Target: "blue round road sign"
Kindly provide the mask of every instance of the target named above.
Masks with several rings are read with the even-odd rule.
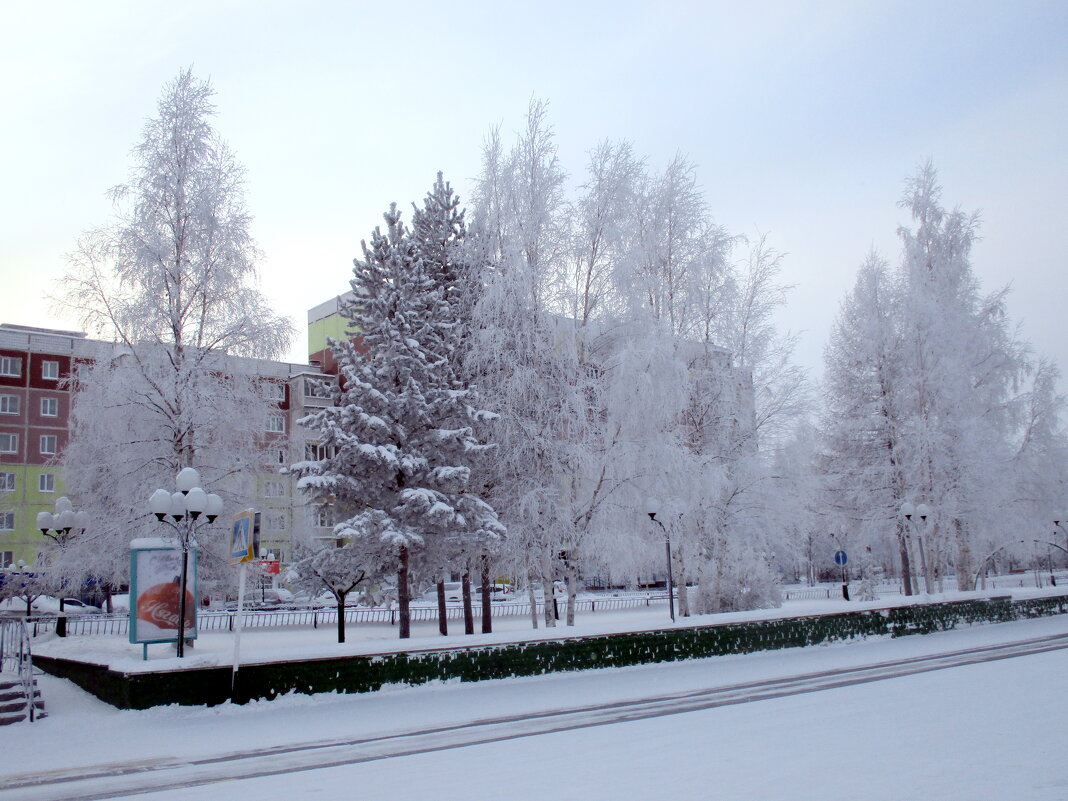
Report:
[[[834,559],[836,564],[840,566],[845,566],[848,561],[847,553],[843,550],[838,550],[835,554]]]

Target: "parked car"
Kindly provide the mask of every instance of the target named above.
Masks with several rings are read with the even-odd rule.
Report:
[[[101,614],[100,608],[83,602],[75,598],[63,598],[64,614],[73,615]],[[34,614],[57,614],[60,610],[60,600],[52,596],[42,595],[35,599],[31,605]],[[13,598],[11,608],[16,611],[25,611],[25,602],[18,598]]]
[[[292,605],[294,602],[294,594],[289,590],[283,587],[276,588],[268,588],[252,592],[250,600],[253,603],[275,606]]]
[[[561,580],[553,580],[553,596],[558,600],[566,598],[567,594],[567,586],[565,582]],[[544,593],[542,583],[534,584],[534,595],[540,601],[543,597]],[[519,596],[526,598],[527,590],[525,587],[518,591]]]
[[[462,591],[462,582],[445,582],[445,598],[447,602],[460,602],[463,600]],[[433,601],[437,601],[437,586],[434,585],[422,593],[421,597],[426,600]]]
[[[463,602],[462,582],[445,582],[445,594],[446,602]],[[496,583],[490,585],[491,601],[502,601],[511,599],[512,589],[510,585]],[[433,585],[419,596],[420,601],[437,602],[437,586]],[[481,600],[481,585],[471,585],[471,592],[472,601],[478,604]]]
[[[511,585],[497,583],[489,585],[491,601],[503,601],[512,600],[514,596]],[[481,599],[482,586],[472,587],[472,594],[475,599]]]
[[[298,607],[305,608],[316,608],[335,607],[337,602],[333,594],[328,590],[324,590],[318,594],[313,596],[309,593],[305,592],[296,593],[293,598],[293,604]]]

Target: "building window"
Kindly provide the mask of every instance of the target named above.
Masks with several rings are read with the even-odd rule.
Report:
[[[282,531],[286,530],[286,517],[284,512],[272,511],[265,512],[265,529],[272,531]]]
[[[21,366],[22,362],[21,358],[15,357],[0,357],[0,376],[11,377],[21,377]]]
[[[50,380],[59,380],[59,361],[54,361],[46,360],[42,362],[42,378]]]
[[[54,435],[42,435],[40,438],[40,447],[39,451],[41,455],[55,455],[57,446],[57,437]]]
[[[332,507],[326,506],[321,506],[315,510],[315,526],[319,528],[332,528],[334,524],[334,512]]]
[[[334,457],[336,453],[336,446],[319,443],[308,443],[305,447],[305,459],[308,461],[319,461]]]
[[[278,382],[269,381],[264,384],[265,397],[269,400],[279,402],[285,402],[285,384]]]
[[[269,480],[264,482],[264,496],[268,498],[276,498],[283,497],[285,493],[285,488],[283,482]]]
[[[15,515],[14,511],[0,511],[0,531],[10,531],[15,529]]]
[[[305,378],[303,386],[304,392],[304,396],[308,397],[329,399],[332,395],[332,383],[326,380],[320,379]]]
[[[14,473],[4,472],[0,472],[0,492],[13,492],[16,488],[16,479]]]
[[[18,452],[18,435],[16,434],[0,433],[0,453],[13,454]]]
[[[58,402],[57,398],[51,397],[41,398],[40,407],[40,415],[46,417],[58,417]]]
[[[285,420],[284,416],[278,415],[270,415],[267,417],[266,428],[267,431],[273,433],[285,433]]]
[[[44,473],[39,475],[39,492],[55,492],[55,475],[50,473]]]
[[[5,394],[0,396],[0,414],[6,414],[15,415],[19,414],[20,408],[20,397],[17,395],[9,395]]]
[[[10,568],[14,563],[14,551],[0,551],[0,567],[5,568]]]

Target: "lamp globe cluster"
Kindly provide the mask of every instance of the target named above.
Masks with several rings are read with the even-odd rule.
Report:
[[[149,499],[149,508],[160,522],[164,522],[168,517],[175,523],[179,522],[187,516],[195,521],[203,514],[210,525],[223,511],[223,501],[217,494],[205,492],[200,485],[201,481],[199,473],[195,468],[186,467],[179,472],[176,478],[177,492],[171,493],[164,489],[157,489]]]

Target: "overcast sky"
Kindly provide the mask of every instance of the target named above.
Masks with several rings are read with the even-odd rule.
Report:
[[[573,2],[362,3],[352,2],[94,2],[6,3],[0,33],[0,143],[4,165],[0,209],[0,322],[76,329],[77,320],[54,310],[47,299],[81,231],[105,223],[111,210],[104,191],[127,178],[130,152],[165,83],[187,65],[216,88],[216,127],[248,170],[248,205],[261,249],[263,286],[279,312],[292,317],[300,333],[289,359],[303,360],[307,308],[346,290],[353,258],[391,200],[408,210],[441,170],[467,199],[486,131],[499,122],[507,142],[519,128],[531,96],[547,100],[564,168],[580,183],[587,151],[602,139],[626,139],[658,169],[678,151],[694,160],[714,219],[735,234],[767,233],[772,246],[787,253],[783,280],[796,286],[780,324],[802,334],[796,358],[818,378],[829,325],[871,247],[897,260],[896,228],[908,219],[897,206],[905,178],[927,157],[939,168],[946,205],[981,211],[984,227],[972,261],[987,290],[1011,282],[1010,312],[1039,352],[1068,369],[1068,340],[1063,317],[1068,224],[1068,2]]]

